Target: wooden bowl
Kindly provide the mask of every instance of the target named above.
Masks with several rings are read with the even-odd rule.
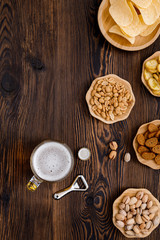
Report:
[[[135,137],[133,141],[133,147],[135,151],[138,161],[145,165],[146,165],[151,168],[156,170],[160,169],[160,165],[156,164],[157,163],[153,160],[146,160],[142,158],[140,154],[139,154],[137,150],[138,146],[138,143],[136,139],[138,134],[142,133],[142,134],[146,131],[147,131],[148,124],[152,123],[156,125],[160,125],[160,120],[155,120],[153,121],[152,121],[148,123],[144,124],[140,126]]]
[[[135,97],[133,93],[132,88],[129,82],[121,78],[116,75],[112,74],[110,74],[105,76],[97,78],[93,81],[86,95],[86,99],[89,109],[91,115],[96,118],[107,124],[113,124],[113,123],[127,119],[132,109],[135,104]],[[120,116],[115,116],[115,119],[113,120],[108,121],[103,118],[96,115],[92,109],[92,107],[90,103],[91,93],[96,82],[101,79],[105,79],[106,78],[114,78],[115,81],[118,82],[122,83],[125,87],[129,91],[132,96],[132,100],[130,104],[129,104],[126,112]]]
[[[137,236],[130,236],[125,234],[124,228],[121,228],[116,225],[116,219],[115,217],[119,210],[119,205],[122,201],[123,198],[128,195],[129,197],[135,196],[138,191],[143,191],[144,193],[149,195],[149,199],[152,200],[154,205],[158,206],[158,210],[156,214],[156,215],[160,217],[160,204],[158,200],[151,194],[151,192],[146,189],[141,188],[139,189],[134,188],[130,188],[126,190],[114,201],[113,206],[113,215],[112,220],[115,227],[119,229],[124,236],[128,238],[144,238],[150,235],[153,230],[159,226],[153,226],[149,231],[148,229],[148,234],[144,235],[145,234],[140,234]]]
[[[145,79],[144,78],[144,71],[145,63],[149,60],[153,59],[159,56],[160,56],[160,51],[158,51],[156,52],[144,61],[143,64],[142,69],[142,73],[141,78],[142,82],[148,90],[153,96],[160,97],[160,95],[158,95],[154,94],[150,88],[149,87]]]
[[[116,47],[125,50],[130,51],[134,51],[141,50],[149,46],[159,37],[160,33],[160,29],[159,24],[156,28],[151,34],[145,37],[139,36],[137,36],[134,44],[129,43],[126,39],[118,35],[113,33],[109,33],[109,29],[115,24],[114,20],[112,18],[109,13],[109,7],[110,5],[109,0],[103,0],[99,8],[98,13],[98,21],[99,27],[102,33],[106,40]]]

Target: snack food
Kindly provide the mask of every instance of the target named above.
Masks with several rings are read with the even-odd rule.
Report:
[[[147,147],[143,146],[139,146],[138,149],[137,149],[140,154],[144,152],[149,152],[149,149]]]
[[[159,143],[160,131],[158,126],[152,123],[150,123],[147,125],[147,129],[148,129],[146,132],[138,134],[136,138],[136,140],[138,144],[137,150],[139,154],[140,154],[143,159],[148,160],[155,160],[156,164],[160,165],[160,145]]]
[[[155,132],[159,130],[157,126],[155,124],[151,123],[148,125],[148,130],[151,134],[151,132]]]
[[[145,139],[147,139],[149,132],[150,131],[146,131],[143,135],[144,135]]]
[[[147,60],[144,65],[143,68],[143,74],[142,72],[144,79],[145,83],[150,90],[153,94],[154,95],[160,96],[160,54],[156,54],[156,56],[151,59]],[[143,82],[143,79],[142,80]]]
[[[86,100],[88,104],[90,113],[95,117],[104,122],[108,124],[111,124],[118,121],[121,121],[125,119],[129,116],[129,114],[135,103],[135,98],[133,94],[132,89],[129,83],[126,81],[113,74],[111,74],[94,80],[89,89],[86,95]]]
[[[129,25],[125,26],[122,26],[120,27],[122,31],[125,35],[127,35],[131,37],[136,37],[141,32],[139,27],[136,26],[140,25],[140,22],[139,17],[137,13],[135,8],[131,2],[128,2],[128,4],[131,10],[133,16],[133,20],[132,21]]]
[[[109,32],[120,35],[121,36],[125,38],[132,44],[134,44],[135,40],[136,37],[140,35],[144,37],[147,36],[152,33],[159,24],[160,22],[160,10],[159,12],[160,6],[160,1],[156,0],[133,0],[129,1],[125,0],[113,1],[115,0],[110,0],[110,2],[109,13],[115,22],[116,24],[109,29]]]
[[[146,0],[148,1],[144,0],[132,0],[132,2],[136,4],[138,7],[143,8],[148,8],[152,1],[153,0]]]
[[[158,142],[158,140],[155,136],[154,138],[150,138],[145,141],[145,145],[150,148],[156,146]]]
[[[127,26],[131,23],[133,19],[133,15],[131,10],[126,0],[120,0],[118,1],[111,1],[111,5],[109,9],[110,14],[116,23],[120,26]],[[121,9],[121,11],[118,10]]]
[[[116,199],[113,205],[113,222],[116,227],[127,237],[139,238],[148,236],[159,224],[160,220],[160,204],[158,200],[146,189],[127,189],[127,190],[123,192],[121,196]]]
[[[113,141],[109,143],[109,148],[110,146],[111,150],[117,150],[118,146],[117,142],[115,141]]]
[[[141,14],[145,24],[147,25],[151,25],[155,23],[159,16],[159,12],[158,12],[154,3],[153,4],[153,0],[150,5],[146,8],[140,8],[140,7],[138,8]]]
[[[110,33],[114,33],[119,35],[123,37],[128,40],[131,44],[134,44],[135,41],[135,37],[131,37],[123,34],[123,33],[118,25],[113,25],[109,30]]]
[[[158,154],[155,158],[155,162],[158,164],[160,164],[160,154]]]
[[[144,145],[145,143],[145,138],[143,134],[138,134],[137,137],[137,141],[140,145]]]
[[[143,156],[141,157],[147,160],[151,160],[155,158],[155,154],[152,152],[146,151],[148,152],[143,152],[141,156]]]
[[[149,137],[147,138],[153,138],[155,136],[157,132],[149,132],[147,136]]]
[[[118,153],[114,150],[112,150],[109,155],[109,159],[114,160],[116,158],[117,154]]]
[[[159,138],[160,134],[160,130],[158,130],[155,135],[155,137]]]
[[[157,145],[152,148],[152,152],[157,153],[155,154],[160,154],[160,145]]]

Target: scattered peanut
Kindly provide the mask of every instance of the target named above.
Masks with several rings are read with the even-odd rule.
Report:
[[[117,152],[115,151],[111,151],[109,155],[109,159],[114,160],[116,158],[117,154]]]
[[[109,145],[112,151],[113,150],[117,150],[118,146],[118,144],[114,141],[113,141],[109,143]]]

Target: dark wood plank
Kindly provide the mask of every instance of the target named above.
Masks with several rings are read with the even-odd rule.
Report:
[[[159,50],[160,44],[158,39],[153,45],[146,49],[138,52],[125,52],[111,46],[102,36],[97,25],[97,11],[101,1],[89,0],[67,0],[34,0],[17,1],[1,0],[0,5],[0,135],[0,174],[1,178],[0,193],[0,239],[5,240],[38,240],[42,239],[55,240],[96,240],[101,239],[105,240],[124,239],[120,232],[112,225],[112,203],[127,187],[146,187],[160,200],[159,173],[142,165],[137,160],[132,145],[133,138],[139,126],[143,123],[159,118],[160,112],[159,99],[151,96],[141,83],[140,79],[142,62],[155,51]],[[136,99],[136,104],[130,116],[127,120],[108,126],[90,116],[85,100],[85,95],[93,79],[109,73],[114,73],[127,80],[132,84]],[[75,164],[74,171],[66,180],[53,184],[43,183],[36,192],[32,193],[26,190],[26,184],[32,175],[29,163],[30,155],[34,147],[45,139],[51,139],[67,143],[75,154]],[[56,191],[69,185],[79,173],[84,174],[89,184],[89,190],[84,193],[72,193],[58,201],[52,200],[52,194]],[[114,139],[119,143],[118,158],[112,161],[108,159],[108,143]],[[84,162],[77,159],[77,150],[83,146],[87,146],[93,152],[90,161]],[[129,163],[124,163],[123,158],[126,151],[131,153],[133,160]],[[152,240],[159,238],[160,230],[156,229],[147,239]]]

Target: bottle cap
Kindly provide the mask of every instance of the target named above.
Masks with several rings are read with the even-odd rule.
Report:
[[[89,149],[84,147],[82,148],[78,151],[78,155],[79,159],[84,161],[89,159],[91,155],[91,153]]]

